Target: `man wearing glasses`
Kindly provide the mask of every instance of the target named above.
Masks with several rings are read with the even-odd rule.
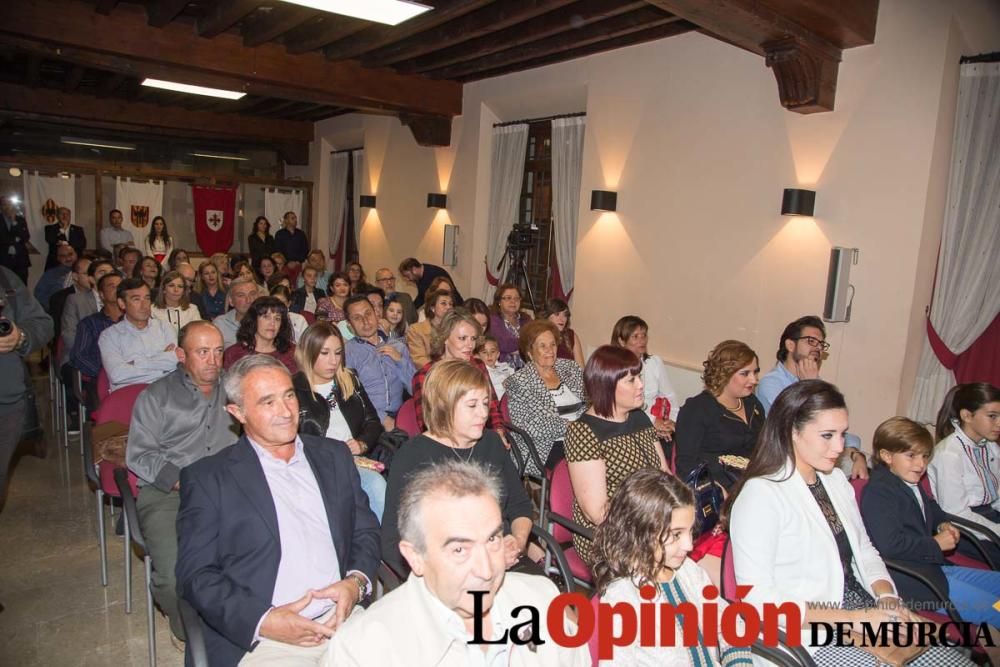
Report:
[[[780,393],[787,387],[801,380],[819,378],[819,370],[831,345],[825,341],[826,331],[822,320],[816,316],[803,316],[787,325],[782,334],[776,356],[778,362],[768,373],[762,376],[755,393],[767,412]],[[846,439],[847,454],[851,462],[850,477],[864,479],[868,478],[867,460],[860,448],[861,443],[859,437],[848,432]]]
[[[396,278],[392,270],[388,268],[379,268],[375,274],[375,284],[384,291],[386,299],[393,297],[400,303],[403,309],[404,316],[408,324],[412,324],[418,322],[418,315],[411,296],[405,292],[398,292],[396,289]]]

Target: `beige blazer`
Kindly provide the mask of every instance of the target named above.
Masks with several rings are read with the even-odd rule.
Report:
[[[408,327],[406,331],[406,342],[415,368],[419,369],[431,361],[431,341],[432,325],[430,321],[424,320]]]

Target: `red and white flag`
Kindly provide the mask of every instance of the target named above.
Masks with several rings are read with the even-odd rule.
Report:
[[[202,252],[207,256],[220,252],[228,252],[234,241],[236,205],[236,187],[228,186],[202,186],[192,185],[192,196],[194,205],[196,238]]]

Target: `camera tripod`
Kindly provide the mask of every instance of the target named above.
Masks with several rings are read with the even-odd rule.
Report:
[[[497,267],[498,271],[504,266],[501,283],[508,283],[517,286],[525,297],[532,311],[537,313],[533,292],[527,269],[527,249],[508,242],[504,257]]]

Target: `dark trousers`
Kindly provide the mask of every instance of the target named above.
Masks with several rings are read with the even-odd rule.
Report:
[[[75,396],[72,373],[74,369],[67,363],[61,366],[60,371],[60,378],[66,390],[66,403],[67,409],[70,414],[77,414],[79,409],[79,403]],[[70,424],[72,428],[76,424]]]
[[[168,618],[172,633],[180,639],[185,638],[179,612],[178,597],[176,588],[175,569],[177,558],[177,543],[176,520],[180,499],[178,492],[166,493],[152,486],[147,485],[140,488],[137,504],[137,510],[140,527],[153,565],[152,580],[152,587],[154,598]]]
[[[0,511],[5,503],[9,477],[8,472],[18,446],[23,426],[26,402],[22,399],[12,404],[0,405],[0,422],[3,426],[0,430]]]

